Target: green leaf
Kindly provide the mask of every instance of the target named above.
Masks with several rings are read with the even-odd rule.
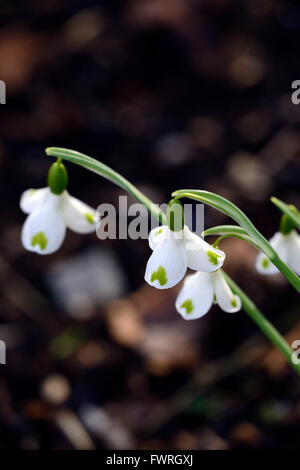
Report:
[[[282,201],[275,197],[271,197],[271,202],[284,214],[290,218],[293,222],[295,227],[299,230],[300,230],[300,214],[296,208],[288,205]]]
[[[79,152],[73,150],[54,147],[50,147],[45,150],[47,155],[63,159],[69,161],[85,168],[107,179],[120,187],[130,194],[139,202],[145,206],[151,214],[155,217],[162,223],[166,223],[166,217],[159,207],[155,204],[125,178],[108,166],[99,161]]]

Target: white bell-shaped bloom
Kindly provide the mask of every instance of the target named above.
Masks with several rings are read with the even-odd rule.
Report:
[[[145,280],[151,285],[159,289],[163,289],[170,288],[177,284],[184,276],[188,268],[205,272],[211,272],[220,268],[223,264],[225,257],[225,253],[211,246],[200,237],[189,230],[187,226],[184,226],[183,230],[175,232],[171,231],[167,225],[152,230],[149,235],[149,244],[153,252],[148,261],[145,274]]]
[[[280,232],[276,232],[272,238],[269,241],[271,245],[278,254],[281,259],[292,269],[300,276],[300,237],[294,228],[288,234],[284,234]],[[279,273],[279,271],[263,253],[259,253],[256,260],[256,268],[259,273],[269,275],[273,275]]]
[[[176,309],[184,319],[189,320],[197,319],[205,315],[209,310],[214,302],[218,304],[222,310],[229,313],[233,313],[239,311],[241,308],[241,301],[239,296],[233,294],[222,273],[220,270],[211,273],[199,272],[189,276],[185,279],[184,284],[176,300]]]
[[[58,195],[53,194],[48,187],[36,190],[31,189],[24,192],[21,197],[20,206],[23,212],[29,214],[24,224],[22,232],[22,243],[27,250],[43,255],[52,254],[60,248],[64,240],[67,228],[81,234],[91,233],[95,231],[97,222],[96,213],[94,209],[73,197],[65,190],[62,194]]]

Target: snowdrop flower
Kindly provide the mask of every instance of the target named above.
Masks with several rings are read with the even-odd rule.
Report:
[[[300,235],[293,229],[288,233],[276,232],[272,238],[269,241],[271,245],[278,254],[281,259],[288,265],[300,276]],[[279,271],[263,253],[259,253],[256,260],[256,268],[259,273],[269,275],[273,275],[279,273]]]
[[[241,301],[239,296],[233,294],[222,273],[220,270],[209,273],[198,272],[185,278],[184,284],[176,300],[176,309],[185,320],[190,320],[197,319],[205,315],[209,310],[213,303],[217,303],[223,311],[230,313],[238,312],[241,308]]]
[[[225,253],[211,246],[200,237],[189,230],[184,224],[183,209],[176,200],[176,204],[182,211],[174,225],[171,215],[172,207],[175,202],[171,201],[168,209],[167,216],[168,224],[154,229],[149,233],[149,244],[153,252],[147,263],[145,275],[145,279],[150,285],[159,289],[165,289],[170,288],[177,284],[184,276],[188,268],[201,271],[208,272],[214,271],[220,268],[223,264],[225,257]]]
[[[23,226],[21,239],[24,247],[28,250],[43,255],[52,254],[60,248],[64,240],[67,228],[81,234],[92,233],[96,228],[96,211],[92,208],[70,195],[66,190],[68,180],[68,176],[65,168],[61,161],[58,161],[51,166],[48,177],[48,187],[36,190],[30,189],[24,192],[21,197],[20,206],[23,212],[29,214]]]

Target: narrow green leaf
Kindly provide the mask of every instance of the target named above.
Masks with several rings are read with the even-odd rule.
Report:
[[[120,187],[130,194],[139,202],[144,205],[153,216],[162,223],[166,223],[166,217],[159,207],[155,204],[140,191],[131,183],[128,180],[108,166],[99,161],[79,152],[73,150],[54,147],[50,147],[45,150],[47,155],[63,159],[69,161],[85,168],[107,179]]]
[[[282,201],[275,197],[271,197],[271,201],[280,211],[291,219],[296,227],[300,230],[300,214],[296,208],[294,208],[294,210],[288,205]]]

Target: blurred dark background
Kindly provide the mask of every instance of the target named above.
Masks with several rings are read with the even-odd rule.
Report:
[[[7,103],[0,108],[1,231],[0,236],[0,338],[7,342],[7,364],[0,366],[0,449],[250,449],[300,448],[300,381],[279,353],[267,342],[244,312],[228,315],[215,306],[201,321],[184,322],[175,310],[174,301],[180,286],[163,292],[144,285],[143,276],[150,250],[146,241],[119,240],[99,241],[95,235],[82,236],[69,232],[61,251],[44,258],[25,251],[20,242],[20,232],[25,216],[19,209],[19,197],[26,188],[44,186],[51,159],[43,153],[46,146],[68,147],[98,158],[124,175],[158,203],[167,202],[173,189],[199,188],[217,192],[238,204],[268,238],[277,230],[280,216],[269,200],[271,194],[299,207],[300,106],[291,104],[291,83],[300,78],[299,55],[300,9],[298,3],[275,0],[118,0],[103,1],[63,0],[0,1],[0,78],[7,84]],[[254,271],[255,250],[242,242],[228,239],[221,244],[227,255],[225,269],[286,336],[289,342],[300,338],[299,299],[283,278],[263,278]],[[102,202],[117,203],[121,190],[91,173],[69,164],[70,193],[96,207]],[[208,207],[205,214],[206,227],[230,221]]]

